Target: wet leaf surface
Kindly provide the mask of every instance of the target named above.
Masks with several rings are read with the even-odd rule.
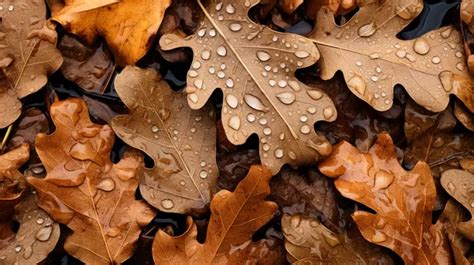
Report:
[[[161,211],[183,213],[189,212],[194,209],[201,210],[210,202],[218,174],[216,159],[216,147],[215,112],[212,107],[208,106],[198,110],[187,108],[186,94],[173,92],[167,84],[154,69],[142,69],[135,67],[127,67],[116,78],[115,87],[120,97],[130,110],[130,115],[123,115],[114,118],[112,122],[113,129],[122,140],[131,146],[143,151],[151,157],[155,163],[153,168],[145,170],[140,185],[141,194],[150,204]]]
[[[66,240],[64,247],[69,254],[87,263],[101,264],[120,263],[128,259],[133,253],[140,229],[154,218],[154,210],[143,202],[135,199],[135,192],[138,186],[138,175],[143,162],[141,157],[135,153],[126,154],[118,164],[112,164],[109,157],[113,145],[114,137],[112,130],[108,125],[100,126],[91,122],[88,116],[88,111],[85,103],[79,99],[71,99],[55,102],[51,107],[52,118],[57,130],[51,135],[38,134],[36,141],[36,148],[48,174],[45,179],[40,179],[29,177],[28,182],[38,191],[39,199],[38,205],[51,215],[53,219],[60,223],[67,225],[73,232]]]
[[[352,216],[365,239],[376,244],[392,249],[408,264],[451,264],[447,240],[439,225],[433,225],[431,222],[436,193],[434,182],[428,164],[421,162],[417,163],[412,171],[408,172],[401,167],[397,159],[393,143],[389,135],[382,133],[378,137],[374,145],[370,148],[368,153],[362,153],[346,141],[336,145],[333,155],[319,165],[321,172],[327,176],[335,178],[335,186],[343,196],[361,203],[367,206],[375,212],[361,211],[354,212]]]
[[[205,19],[195,34],[183,39],[173,35],[165,35],[159,40],[162,50],[169,50],[180,47],[192,47],[194,54],[194,59],[188,74],[187,86],[188,102],[192,109],[200,109],[216,89],[220,88],[223,92],[222,121],[228,140],[235,145],[243,144],[251,134],[258,134],[261,144],[259,150],[262,164],[270,169],[275,175],[283,164],[299,165],[307,164],[332,151],[326,138],[315,133],[313,127],[314,123],[321,120],[331,121],[336,118],[336,112],[332,101],[318,89],[312,89],[297,80],[293,74],[296,69],[310,66],[318,59],[319,53],[309,40],[296,35],[279,33],[255,23],[247,17],[248,10],[258,2],[254,0],[237,2],[229,1],[211,1],[206,8],[199,0],[198,2],[205,15]]]

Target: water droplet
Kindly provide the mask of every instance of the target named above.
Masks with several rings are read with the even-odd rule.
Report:
[[[304,51],[297,51],[293,54],[295,54],[295,56],[301,59],[307,58],[310,54],[308,52]]]
[[[189,93],[188,97],[193,103],[197,103],[198,101],[198,96],[194,93],[190,94]]]
[[[447,39],[445,38],[449,38],[449,35],[450,37],[452,31],[452,27],[449,27],[449,28],[443,31],[442,31],[440,35],[444,38]]]
[[[386,171],[382,170],[379,170],[375,175],[374,185],[374,189],[378,190],[382,189],[386,189],[392,183],[394,179],[394,176],[390,173]]]
[[[267,127],[266,127],[263,129],[263,133],[268,136],[271,135],[272,132],[271,128]]]
[[[152,131],[153,133],[157,133],[159,131],[159,127],[157,125],[153,125],[152,127]]]
[[[228,122],[229,127],[230,127],[235,130],[239,130],[241,122],[240,119],[241,118],[237,115],[232,116],[229,120],[229,124]]]
[[[223,3],[224,2],[221,2],[217,3],[215,7],[216,11],[220,11],[222,9]]]
[[[356,65],[360,67],[361,65],[362,67],[362,62],[358,61],[357,60]]]
[[[440,57],[436,56],[435,55],[432,59],[432,63],[435,64],[439,64],[441,61]]]
[[[256,116],[255,115],[250,113],[250,114],[247,115],[247,120],[251,123],[255,122],[256,118]]]
[[[295,101],[296,97],[296,95],[292,92],[283,92],[276,95],[276,97],[283,103],[288,105],[293,103]]]
[[[308,107],[306,111],[311,114],[315,114],[317,110],[315,107]]]
[[[304,134],[309,134],[311,131],[311,129],[309,125],[306,124],[300,127],[300,132]]]
[[[464,67],[463,63],[459,62],[461,63],[457,63],[456,66],[456,67],[459,71],[463,71],[464,69]]]
[[[285,138],[285,135],[286,134],[282,133],[279,135],[279,138],[282,142]]]
[[[381,73],[382,71],[380,67],[376,67],[376,71],[377,73]]]
[[[193,63],[192,66],[194,69],[199,69],[201,67],[201,63],[198,61],[197,61]]]
[[[301,117],[300,115],[300,121],[303,122],[303,123],[308,121],[308,117],[306,115],[302,115]]]
[[[270,150],[270,145],[266,144],[263,144],[262,149],[266,152]]]
[[[229,29],[234,32],[237,32],[241,30],[242,26],[240,23],[236,22],[229,24]]]
[[[225,76],[225,72],[221,71],[220,70],[217,74],[218,78],[223,79]]]
[[[271,59],[271,58],[270,54],[264,51],[258,51],[257,53],[257,57],[260,61],[265,62]]]
[[[105,178],[98,184],[96,186],[97,189],[102,190],[108,192],[112,191],[115,187],[115,183],[113,179],[109,178]]]
[[[202,37],[206,34],[206,30],[204,27],[202,30],[201,28],[198,32],[198,36],[200,37]]]
[[[21,251],[22,249],[22,247],[21,246],[17,246],[16,248],[15,246],[15,252],[17,252],[17,253]]]
[[[39,217],[36,221],[36,223],[40,225],[44,223],[44,219],[40,218]]]
[[[48,241],[52,233],[53,228],[52,226],[48,226],[40,229],[35,236],[36,239],[42,242]]]
[[[260,100],[260,99],[250,94],[246,94],[244,97],[244,100],[248,106],[256,110],[262,111],[266,110],[266,108]]]
[[[367,24],[366,24],[362,26],[358,29],[358,35],[362,37],[367,37],[371,36],[375,33],[377,29],[374,22],[372,22]]]
[[[9,11],[13,11],[14,10],[14,6],[13,5],[9,5],[8,10]]]
[[[378,53],[373,53],[369,55],[369,58],[373,60],[376,59],[380,58],[380,54]]]
[[[268,82],[271,87],[274,87],[276,85],[276,81],[272,79],[271,78]]]
[[[217,34],[215,29],[211,29],[210,31],[209,29],[209,34],[211,37],[215,37]]]
[[[29,246],[25,248],[25,252],[24,252],[23,256],[25,259],[29,259],[32,256],[33,252],[32,247]],[[18,265],[20,263],[15,262],[17,263],[14,263],[14,265]]]
[[[226,97],[226,101],[229,106],[233,109],[235,109],[238,105],[238,98],[235,96],[231,94],[228,94]]]
[[[275,157],[278,158],[282,158],[284,155],[284,151],[281,149],[276,149],[274,153]]]
[[[219,46],[217,49],[217,54],[222,57],[226,56],[227,52],[226,48],[223,46]]]
[[[250,7],[251,4],[249,0],[245,0],[245,4],[244,2],[245,7]]]
[[[211,55],[210,51],[208,50],[204,50],[201,54],[201,58],[204,60],[209,60]]]
[[[379,77],[378,79],[378,76],[373,75],[372,77],[371,75],[371,80],[374,82],[378,81]]]
[[[230,14],[234,14],[235,12],[235,8],[232,4],[228,4],[226,7],[226,12]]]
[[[325,118],[326,119],[330,119],[334,114],[334,110],[332,108],[328,107],[329,108],[325,108],[323,111],[323,115]]]
[[[183,186],[187,185],[186,184],[185,181],[180,181],[180,185]]]
[[[299,82],[293,81],[295,80],[291,80],[287,82],[289,83],[288,84],[295,92],[299,92],[301,89],[298,83]]]
[[[174,202],[172,200],[168,199],[163,199],[161,202],[161,206],[165,209],[170,209],[174,207]]]
[[[196,79],[193,83],[196,88],[201,89],[203,88],[203,80],[199,79]]]
[[[455,53],[455,55],[456,57],[461,58],[463,56],[462,52],[459,52],[459,51]]]
[[[402,50],[398,50],[396,53],[396,56],[400,58],[404,58],[406,55],[406,51]]]
[[[454,194],[456,190],[456,189],[455,185],[451,182],[450,181],[447,185],[448,191],[451,193],[449,194]]]
[[[416,39],[413,46],[413,50],[417,53],[421,55],[424,55],[428,53],[430,49],[430,45],[426,38],[422,37],[420,37]]]
[[[307,93],[312,99],[317,100],[321,99],[323,95],[319,90],[306,90]]]
[[[206,171],[201,171],[199,175],[201,177],[199,178],[206,179],[208,176],[208,172]]]
[[[188,73],[188,77],[189,76],[193,78],[197,77],[198,76],[198,72],[194,70],[190,70]]]
[[[216,70],[214,67],[210,67],[208,70],[210,74],[215,74]]]
[[[366,88],[366,84],[362,77],[358,75],[354,75],[347,83],[348,87],[353,90],[360,94],[360,95],[364,95]]]

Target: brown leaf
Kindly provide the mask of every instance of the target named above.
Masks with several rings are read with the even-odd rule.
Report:
[[[461,3],[460,12],[462,21],[467,24],[469,29],[471,33],[474,33],[474,22],[473,18],[474,10],[474,1],[472,0],[462,0]]]
[[[64,62],[61,67],[61,71],[65,77],[67,79],[75,83],[83,89],[89,92],[93,92],[103,94],[106,89],[113,74],[115,66],[112,60],[112,55],[102,41],[99,45],[91,46],[84,45],[73,36],[69,35],[65,35],[61,40],[59,44],[59,48],[64,58]]]
[[[283,10],[285,13],[290,14],[294,12],[304,1],[302,0],[280,0],[280,6]]]
[[[432,31],[416,39],[410,40],[399,40],[396,35],[401,31],[421,12],[423,5],[421,0],[397,0],[393,1],[372,1],[362,6],[349,22],[340,27],[336,25],[332,12],[326,7],[319,12],[315,31],[310,35],[322,54],[319,63],[322,78],[326,80],[332,78],[338,69],[342,71],[349,88],[354,94],[371,105],[377,110],[382,111],[388,110],[393,105],[393,87],[397,84],[401,84],[412,98],[420,105],[431,111],[440,112],[448,106],[450,93],[456,95],[470,110],[474,112],[474,93],[465,62],[462,38],[459,32],[451,26]]]
[[[474,131],[474,113],[468,110],[464,105],[465,104],[458,102],[460,101],[455,101],[454,108],[454,114],[459,121],[463,124],[465,128],[469,129],[470,131]]]
[[[80,9],[86,2],[82,0],[64,0],[65,6],[53,15],[52,19],[62,25],[68,31],[79,36],[87,42],[91,44],[100,36],[104,37],[109,47],[116,57],[118,64],[122,65],[126,64],[133,65],[142,57],[146,54],[152,43],[152,38],[157,32],[163,18],[165,10],[170,4],[172,0],[122,0],[117,3],[91,9],[87,11],[77,13],[77,9]],[[54,3],[60,5],[63,3]]]
[[[365,205],[373,210],[376,214],[363,211],[354,212],[353,217],[365,239],[376,244],[392,249],[403,258],[406,264],[450,264],[451,260],[448,250],[447,240],[440,226],[431,224],[432,211],[436,196],[435,185],[428,165],[423,162],[417,163],[413,170],[409,172],[405,171],[398,163],[393,142],[388,134],[382,132],[368,153],[361,153],[348,142],[341,142],[335,148],[333,155],[319,165],[321,172],[329,177],[336,178],[335,185],[342,195]]]
[[[0,128],[6,127],[15,121],[21,115],[21,103],[19,100],[41,89],[47,83],[47,76],[59,69],[62,63],[62,57],[56,47],[57,34],[46,21],[46,8],[43,0],[19,0],[8,4],[2,5],[3,10],[0,16],[0,121]]]
[[[39,206],[49,213],[55,220],[68,226],[73,232],[66,240],[64,247],[68,253],[86,263],[100,264],[121,263],[128,259],[133,253],[135,243],[138,238],[141,228],[151,221],[154,216],[154,210],[143,201],[135,200],[135,192],[138,185],[138,175],[143,163],[142,158],[135,154],[125,154],[124,158],[117,164],[112,164],[109,157],[114,141],[114,135],[111,128],[107,125],[102,126],[92,123],[89,118],[86,105],[81,99],[71,99],[55,102],[51,107],[50,112],[57,130],[50,135],[38,134],[36,141],[36,148],[47,172],[46,179],[28,178],[28,182],[34,186],[38,192],[39,198]]]
[[[318,89],[312,89],[297,80],[293,73],[298,69],[312,65],[319,57],[319,53],[309,40],[293,34],[279,33],[253,22],[247,15],[250,8],[258,3],[258,0],[238,1],[222,1],[212,0],[206,8],[199,0],[198,2],[206,17],[195,34],[182,40],[174,35],[164,35],[160,40],[161,49],[168,50],[180,47],[191,47],[194,52],[194,60],[188,73],[187,91],[189,105],[194,109],[199,109],[206,103],[213,92],[219,87],[224,93],[222,120],[228,139],[235,145],[243,144],[251,134],[257,134],[260,139],[260,154],[263,165],[276,174],[283,164],[299,165],[312,163],[320,157],[331,153],[331,146],[325,137],[316,134],[313,128],[314,123],[321,120],[333,121],[336,117],[335,108],[331,100]]]
[[[443,172],[441,179],[441,183],[444,189],[455,199],[459,202],[467,209],[468,209],[472,216],[474,216],[474,174],[466,171],[454,169]],[[459,223],[458,226],[459,231],[470,240],[474,242],[474,219],[464,222]]]
[[[357,7],[359,1],[353,0],[306,0],[305,3],[305,14],[312,19],[316,19],[318,13],[323,7],[327,7],[334,15],[339,14],[345,14],[351,11]]]
[[[160,230],[156,236],[153,245],[153,252],[155,264],[241,264],[246,262],[237,258],[242,256],[242,250],[245,254],[251,248],[258,247],[251,240],[252,234],[270,220],[277,209],[277,204],[263,200],[270,193],[269,182],[272,174],[269,170],[261,166],[252,166],[246,178],[240,182],[234,192],[223,190],[215,195],[211,203],[211,214],[205,243],[201,244],[196,240],[197,228],[189,216],[188,221],[188,229],[182,236],[172,237]]]
[[[202,209],[210,202],[212,190],[215,185],[218,174],[216,159],[216,135],[214,111],[210,106],[197,110],[192,110],[187,106],[185,93],[174,93],[168,85],[155,70],[128,66],[116,77],[115,86],[117,92],[122,100],[129,108],[131,114],[115,117],[112,122],[113,129],[122,140],[128,144],[147,153],[155,162],[154,168],[146,169],[140,184],[140,190],[143,197],[152,205],[162,211],[184,213],[194,209]]]
[[[67,6],[67,10],[62,11],[69,14],[74,14],[91,10],[110,5],[116,3],[120,2],[122,0],[65,0],[46,0],[48,4],[52,10],[54,14]],[[74,4],[70,4],[70,2],[74,2]]]
[[[391,258],[369,243],[365,242],[361,236],[354,233],[337,234],[328,229],[316,219],[309,217],[298,215],[289,215],[285,214],[282,218],[282,227],[285,238],[285,247],[287,251],[287,259],[292,264],[394,264]]]

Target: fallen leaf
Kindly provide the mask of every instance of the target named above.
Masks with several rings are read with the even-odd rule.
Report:
[[[21,113],[21,103],[19,100],[41,89],[47,82],[47,76],[58,70],[62,63],[62,57],[56,47],[57,34],[46,21],[46,7],[43,0],[19,0],[3,5],[0,17],[0,123],[0,128],[7,127],[17,119]]]
[[[298,69],[312,65],[319,57],[318,51],[310,41],[297,35],[276,32],[262,25],[254,23],[247,15],[249,9],[257,4],[259,0],[236,1],[219,1],[213,0],[206,8],[199,0],[198,2],[205,15],[205,19],[195,34],[183,39],[173,35],[164,35],[160,40],[160,45],[163,50],[169,50],[180,47],[192,47],[194,54],[194,60],[188,73],[187,87],[188,103],[193,109],[199,109],[206,103],[213,92],[220,87],[224,95],[222,114],[222,122],[228,138],[235,145],[243,144],[253,133],[260,137],[260,154],[262,163],[275,175],[286,162],[293,166],[312,163],[320,157],[331,154],[331,146],[326,138],[315,133],[313,126],[315,122],[323,120],[332,121],[336,118],[336,110],[331,100],[319,90],[310,88],[297,80],[293,73]]]
[[[36,206],[36,195],[29,194],[25,178],[17,169],[29,160],[29,148],[28,144],[23,144],[7,153],[0,156],[0,264],[37,264],[45,259],[49,253],[53,250],[59,238],[60,230],[58,224],[52,222],[48,215]],[[14,232],[11,227],[11,221],[15,221],[19,223],[19,228],[17,232]]]
[[[355,211],[352,216],[365,239],[373,243],[392,249],[408,264],[451,264],[447,240],[440,225],[431,224],[432,211],[436,197],[436,190],[429,166],[423,162],[418,162],[412,171],[408,172],[403,169],[398,162],[393,143],[388,133],[381,133],[368,153],[362,153],[347,142],[342,142],[335,146],[333,154],[319,165],[321,172],[327,176],[334,178],[336,187],[343,196],[363,204],[376,212]]]
[[[57,12],[53,13],[52,19],[60,24],[68,31],[84,39],[87,43],[92,44],[100,35],[104,38],[116,58],[117,63],[122,66],[123,64],[134,65],[139,59],[143,57],[151,46],[153,37],[157,32],[163,18],[165,10],[170,4],[172,0],[121,0],[120,2],[78,13],[71,11],[82,7],[85,2],[82,0],[64,0],[64,7]],[[58,6],[62,3],[54,3]],[[52,9],[58,9],[53,5]]]
[[[431,111],[438,112],[443,110],[448,106],[450,93],[456,95],[470,110],[474,112],[474,93],[465,62],[462,38],[459,32],[451,26],[432,31],[413,40],[399,40],[396,35],[401,31],[421,12],[423,5],[421,0],[399,0],[395,1],[373,1],[360,7],[359,11],[343,26],[336,26],[332,12],[324,7],[319,13],[315,30],[310,36],[319,48],[322,59],[318,62],[321,69],[321,77],[326,80],[332,78],[337,71],[341,70],[350,90],[357,96],[368,103],[379,111],[389,110],[393,103],[393,87],[397,84],[401,84],[412,98],[420,105]]]
[[[285,247],[287,251],[287,259],[292,264],[394,264],[391,258],[369,243],[363,241],[363,238],[359,235],[357,236],[345,234],[337,234],[328,229],[316,219],[310,217],[298,215],[289,215],[285,214],[282,218],[282,227],[285,238]]]
[[[248,253],[249,248],[253,248],[260,244],[251,242],[253,233],[269,221],[277,209],[277,205],[272,202],[263,200],[270,192],[269,182],[272,175],[269,170],[261,166],[252,166],[246,178],[240,182],[234,192],[223,190],[215,195],[211,203],[211,215],[204,245],[196,241],[197,229],[191,218],[188,218],[188,229],[184,234],[177,237],[172,237],[160,230],[156,236],[153,245],[153,253],[155,264],[242,264],[246,261],[238,258],[243,257],[242,252]]]
[[[474,33],[474,22],[473,18],[474,12],[474,1],[472,0],[463,0],[462,2],[461,0],[460,12],[462,21],[467,24],[468,27],[471,33]]]
[[[116,3],[120,2],[122,0],[46,0],[48,4],[52,9],[53,13],[58,12],[62,9],[65,9],[61,12],[69,14],[74,14],[91,10],[110,5]],[[67,1],[74,1],[74,4],[71,4]]]
[[[463,126],[471,131],[474,131],[474,113],[469,111],[463,104],[458,101],[456,101],[454,105],[454,114],[458,120],[459,121],[463,124]]]
[[[455,199],[460,203],[467,209],[468,209],[472,216],[474,216],[474,174],[462,170],[454,169],[443,172],[441,179],[441,183],[444,189]],[[470,240],[474,242],[474,219],[464,222],[459,223],[458,226],[459,232],[461,233]]]
[[[303,5],[304,0],[280,0],[280,6],[283,10],[285,13],[290,14],[294,12],[302,3]]]
[[[168,85],[155,70],[128,66],[115,78],[115,86],[117,93],[130,110],[130,115],[123,115],[115,117],[112,121],[112,127],[119,137],[127,144],[145,152],[154,160],[155,166],[150,169],[145,169],[140,185],[141,194],[151,205],[163,211],[170,212],[186,213],[194,209],[203,209],[210,202],[212,191],[215,185],[218,174],[216,158],[216,134],[214,112],[212,107],[208,106],[199,110],[192,110],[187,106],[185,93],[174,93]]]
[[[326,7],[335,15],[345,14],[348,13],[358,6],[358,2],[362,2],[363,1],[349,0],[306,0],[305,3],[305,14],[312,19],[316,19],[317,15],[321,8]]]
[[[218,154],[219,160],[218,158],[219,175],[217,185],[217,190],[234,190],[238,184],[247,174],[249,170],[252,165],[260,164],[259,156],[257,150],[253,149],[246,149],[228,153]]]
[[[101,126],[91,122],[85,102],[79,99],[72,98],[64,101],[55,102],[51,107],[50,113],[57,130],[50,135],[39,134],[36,139],[36,148],[47,172],[46,179],[40,179],[29,177],[28,182],[37,190],[39,197],[38,205],[51,215],[54,220],[67,226],[72,230],[72,234],[67,237],[64,246],[65,250],[71,255],[86,263],[101,264],[121,263],[128,259],[133,253],[141,229],[154,218],[154,210],[143,201],[135,199],[135,192],[138,185],[138,176],[143,163],[142,158],[135,153],[125,154],[121,161],[114,165],[109,159],[114,140],[113,130],[107,125]]]
[[[103,94],[113,75],[115,68],[114,62],[112,60],[112,55],[103,42],[97,45],[89,46],[83,44],[73,36],[69,35],[64,35],[59,44],[59,48],[64,58],[64,62],[61,67],[61,71],[65,78],[73,82],[86,91],[101,94]]]
[[[38,133],[47,133],[49,130],[49,123],[48,119],[46,115],[40,108],[33,107],[27,109],[23,111],[23,115],[19,119],[13,130],[7,145],[8,150],[18,147],[25,143],[29,144],[34,150],[34,144],[35,138]]]

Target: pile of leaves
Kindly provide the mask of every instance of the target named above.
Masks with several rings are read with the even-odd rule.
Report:
[[[474,18],[474,2],[403,0],[235,0],[0,0],[0,264],[439,264],[474,264],[474,78]]]

